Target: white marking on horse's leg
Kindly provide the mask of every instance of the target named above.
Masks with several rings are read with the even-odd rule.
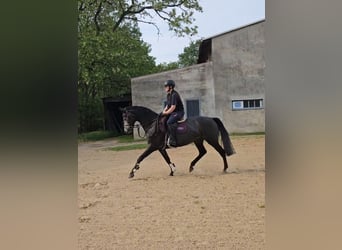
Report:
[[[132,170],[134,174],[139,168],[139,164],[136,164],[133,169],[134,170]]]
[[[170,163],[169,166],[172,172],[175,172],[176,171],[176,167],[174,163]]]

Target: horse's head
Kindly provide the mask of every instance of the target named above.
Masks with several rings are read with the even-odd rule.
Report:
[[[139,131],[140,126],[144,129],[145,132],[149,130],[150,129],[152,124],[156,119],[158,116],[158,114],[147,108],[140,106],[131,106],[121,109],[121,111],[123,116],[124,126],[124,132],[132,134],[133,130],[134,127],[138,128],[138,133]],[[135,125],[134,125],[137,120],[141,125]]]
[[[123,108],[122,110],[121,108],[122,115],[124,126],[124,133],[128,134],[132,134],[133,133],[134,123],[136,122],[136,118],[133,112],[128,108]]]

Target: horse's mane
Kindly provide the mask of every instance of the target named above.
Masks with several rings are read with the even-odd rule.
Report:
[[[128,110],[133,111],[133,110],[139,113],[151,113],[149,114],[157,115],[157,113],[150,109],[142,106],[130,106],[125,108]]]

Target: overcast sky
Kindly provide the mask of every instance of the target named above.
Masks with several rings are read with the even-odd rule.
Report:
[[[151,45],[151,55],[156,58],[156,63],[170,62],[174,62],[178,60],[178,55],[182,53],[184,48],[188,46],[192,40],[195,40],[209,37],[248,24],[258,21],[265,18],[265,0],[198,0],[203,9],[203,13],[195,13],[195,23],[198,27],[198,32],[197,36],[180,38],[174,35],[172,32],[168,31],[168,26],[164,24],[160,21],[158,24],[161,34],[158,36],[156,28],[151,25],[141,24],[140,27],[142,33],[142,37],[144,41]]]

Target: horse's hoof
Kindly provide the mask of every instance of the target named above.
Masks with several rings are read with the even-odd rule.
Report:
[[[129,178],[133,178],[134,177],[134,173],[130,173],[128,177]]]
[[[174,176],[174,172],[170,172],[169,176]]]
[[[228,168],[226,169],[224,169],[223,172],[225,174],[229,173],[228,172]]]
[[[189,168],[189,172],[191,172],[195,169],[192,167],[191,167]]]

